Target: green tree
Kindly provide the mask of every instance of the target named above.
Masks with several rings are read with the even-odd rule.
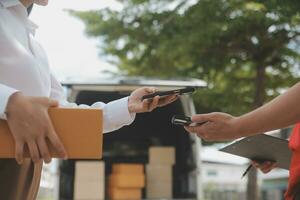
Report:
[[[300,41],[300,2],[296,0],[281,1],[277,0],[200,0],[196,1],[182,0],[119,0],[123,5],[123,10],[115,11],[108,9],[84,12],[70,12],[85,22],[87,35],[99,38],[101,45],[101,52],[112,57],[111,61],[115,63],[122,71],[129,75],[135,75],[152,76],[165,78],[176,77],[188,77],[204,79],[208,84],[208,89],[199,91],[195,97],[198,112],[217,111],[228,112],[232,114],[239,115],[259,106],[278,95],[284,89],[299,81],[299,52],[297,48]],[[256,183],[256,174],[255,170],[249,178],[248,200],[257,200]]]

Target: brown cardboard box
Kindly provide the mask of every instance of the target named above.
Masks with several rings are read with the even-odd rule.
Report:
[[[149,163],[152,164],[157,164],[174,165],[175,163],[175,148],[173,147],[150,147],[149,150]]]
[[[149,164],[147,165],[146,166],[146,177],[147,183],[150,182],[168,182],[171,184],[173,180],[173,166],[171,165],[157,165]]]
[[[102,132],[103,128],[102,123],[102,111],[98,109],[84,109],[62,108],[49,108],[49,114],[56,131],[59,137],[64,145],[66,149],[68,154],[68,158],[73,159],[100,159],[102,156]],[[14,158],[15,144],[12,135],[9,130],[8,126],[6,122],[1,120],[0,123],[0,158]],[[50,144],[50,149],[51,153],[55,158],[58,155],[54,151],[52,146]],[[25,157],[29,155],[27,147],[25,149]]]
[[[105,166],[104,162],[100,161],[77,161],[75,167],[75,172],[74,193],[74,199],[77,200],[84,200],[88,199],[93,200],[104,200],[105,198]]]
[[[144,174],[144,165],[140,164],[114,164],[112,167],[112,173],[115,174]]]
[[[109,196],[111,200],[140,200],[142,197],[142,193],[141,189],[125,189],[117,188],[111,187],[113,188],[109,188]]]
[[[172,184],[171,184],[168,182],[160,182],[156,181],[158,182],[150,182],[152,183],[147,182],[146,189],[146,198],[151,199],[158,199],[163,198],[172,199],[173,195]]]
[[[125,188],[141,188],[145,187],[145,175],[136,175],[128,174],[130,175],[122,174],[111,174],[109,178],[109,185],[110,187]]]

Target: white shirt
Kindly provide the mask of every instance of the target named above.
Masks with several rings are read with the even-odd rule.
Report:
[[[27,9],[17,0],[0,0],[0,118],[5,120],[5,113],[8,101],[10,96],[17,91],[21,91],[25,96],[39,96],[48,97],[59,101],[61,106],[73,107],[78,105],[72,103],[68,103],[65,96],[61,85],[51,73],[46,55],[43,49],[34,38],[34,34],[37,27],[34,23],[29,20],[27,16]],[[101,102],[97,102],[90,107],[103,109],[104,116],[104,132],[109,132],[121,128],[122,126],[131,124],[135,118],[135,114],[130,114],[128,110],[128,97],[111,102],[107,104]],[[86,105],[80,105],[80,107],[86,108]]]

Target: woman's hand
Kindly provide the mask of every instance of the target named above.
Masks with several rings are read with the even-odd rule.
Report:
[[[51,157],[48,146],[46,140],[48,139],[52,144],[58,154],[60,158],[66,158],[67,156],[66,152],[55,131],[51,121],[48,114],[48,109],[51,107],[58,107],[58,102],[54,100],[48,98],[42,97],[28,97],[23,95],[19,91],[10,97],[7,107],[7,121],[10,129],[14,138],[16,144],[15,151],[15,157],[18,163],[21,164],[23,160],[24,154],[24,145],[27,145],[29,150],[30,155],[33,162],[37,162],[42,159],[47,163],[51,162]]]
[[[211,113],[207,114],[201,114],[192,116],[192,121],[196,123],[200,123],[207,122],[201,125],[189,126],[184,127],[186,130],[191,133],[195,133],[201,138],[208,141],[219,141],[230,140],[238,138],[242,136],[243,135],[239,135],[239,133],[236,120],[237,118],[225,113]]]
[[[252,161],[251,163],[255,168],[259,169],[264,173],[268,173],[273,169],[277,167],[277,164],[275,162],[267,161],[260,163],[261,162]]]
[[[164,106],[169,104],[173,102],[178,99],[178,96],[174,95],[169,96],[164,98],[160,98],[159,96],[154,97],[152,100],[146,100],[146,99],[142,101],[142,97],[146,95],[151,94],[156,92],[156,88],[148,87],[142,87],[144,88],[135,89],[137,90],[133,91],[129,98],[128,107],[128,109],[130,113],[137,113],[150,112],[154,110],[155,108]]]

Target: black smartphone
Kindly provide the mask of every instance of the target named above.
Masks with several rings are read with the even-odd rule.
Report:
[[[148,99],[152,99],[156,96],[160,96],[162,98],[172,95],[181,95],[185,94],[192,93],[197,89],[193,87],[188,87],[186,88],[185,88],[173,90],[161,92],[156,92],[152,94],[146,95],[142,97],[142,100]]]
[[[185,116],[174,115],[172,118],[171,122],[173,122],[171,123],[175,125],[188,126],[199,126],[204,124],[208,122],[207,121],[199,123],[196,123],[191,120],[191,117]]]

